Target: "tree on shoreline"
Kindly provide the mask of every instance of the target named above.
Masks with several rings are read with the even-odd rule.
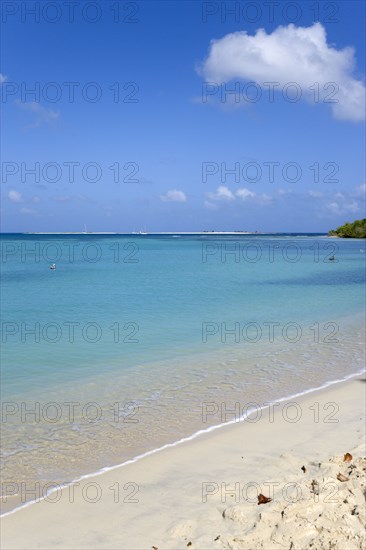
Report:
[[[334,230],[330,230],[328,233],[328,236],[336,236],[344,238],[366,238],[366,218],[361,220],[356,220],[352,223],[348,222]]]

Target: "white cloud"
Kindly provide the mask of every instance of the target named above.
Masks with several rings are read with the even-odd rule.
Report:
[[[273,201],[272,197],[265,193],[258,195],[254,192],[253,192],[246,188],[241,188],[236,191],[236,196],[243,200],[249,199],[253,199],[256,203],[261,204],[267,204]]]
[[[261,204],[267,204],[273,201],[272,197],[264,193],[257,197],[257,202],[259,202]]]
[[[23,202],[22,194],[19,192],[15,190],[10,190],[8,193],[8,197],[10,201],[17,203]]]
[[[366,192],[366,183],[365,183],[363,184],[362,184],[357,187],[356,188],[356,195],[359,196],[364,196]]]
[[[309,196],[313,198],[321,198],[323,197],[323,193],[322,192],[309,190],[308,193]]]
[[[258,204],[267,204],[273,201],[272,197],[264,193],[259,195],[252,191],[246,188],[239,188],[233,193],[228,187],[224,186],[219,186],[215,192],[206,193],[206,197],[211,200],[203,202],[206,208],[212,208],[216,205],[210,201],[217,201],[234,202],[237,198],[246,201],[248,198]]]
[[[160,195],[160,199],[164,202],[186,202],[187,198],[184,192],[179,190],[173,189],[175,190],[170,190],[164,195]]]
[[[204,207],[208,209],[215,210],[217,209],[217,204],[213,203],[209,201],[205,200],[204,203]]]
[[[248,198],[253,198],[257,195],[255,193],[251,191],[246,188],[241,188],[236,191],[236,196],[242,199],[242,200],[246,200]]]
[[[355,79],[352,75],[355,65],[354,49],[350,47],[338,50],[327,43],[325,28],[318,22],[309,27],[297,27],[292,24],[277,27],[270,35],[260,28],[253,37],[245,31],[228,34],[221,39],[211,41],[209,53],[199,71],[208,82],[222,83],[237,79],[255,82],[268,92],[268,87],[262,86],[266,82],[278,83],[278,89],[282,90],[285,85],[291,82],[298,84],[302,92],[302,97],[312,101],[327,102],[331,105],[335,118],[356,121],[365,120],[365,87],[363,81]],[[315,98],[314,90],[308,89],[319,82],[319,99]]]
[[[4,75],[0,73],[0,85],[4,83],[7,79],[7,76]]]
[[[35,128],[40,126],[43,122],[49,124],[57,120],[60,113],[53,110],[49,108],[43,107],[40,103],[36,102],[22,102],[17,99],[16,103],[19,107],[31,113],[35,116],[35,120],[31,127]]]
[[[331,211],[331,212],[335,214],[339,214],[340,212],[340,208],[338,203],[336,202],[332,202],[327,204],[327,209]]]
[[[338,202],[334,201],[331,202],[326,205],[327,209],[334,214],[341,214],[354,213],[359,212],[360,208],[356,201],[352,200],[350,202],[346,203],[339,204]]]
[[[207,193],[207,197],[212,200],[219,201],[223,200],[228,201],[236,200],[234,194],[230,191],[228,187],[224,186],[219,186],[216,191],[216,192],[212,193],[212,192]]]

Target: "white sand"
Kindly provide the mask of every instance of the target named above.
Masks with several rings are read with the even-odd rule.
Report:
[[[284,421],[285,403],[274,408],[274,421],[270,422],[269,410],[263,412],[262,419],[254,423],[244,421],[212,432],[187,443],[156,453],[137,462],[82,481],[74,490],[74,501],[69,487],[49,497],[58,497],[56,504],[44,500],[2,518],[1,548],[6,549],[62,548],[67,549],[148,549],[155,545],[159,550],[229,548],[236,549],[349,550],[366,548],[362,524],[365,520],[365,380],[355,379],[297,399],[301,419],[297,422]],[[257,486],[264,495],[273,497],[273,502],[258,506],[255,499]],[[82,489],[91,500],[96,493],[95,483],[101,493],[100,501],[92,503],[82,498]],[[348,451],[354,456],[351,462],[343,463],[343,456]],[[336,479],[339,472],[349,477],[349,481],[341,482]],[[294,417],[296,407],[289,407],[288,414]],[[201,496],[206,486],[213,494]],[[319,409],[319,422],[313,418]],[[306,473],[300,469],[304,464]]]

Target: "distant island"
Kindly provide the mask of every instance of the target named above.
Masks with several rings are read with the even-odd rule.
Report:
[[[366,218],[361,220],[356,220],[351,223],[348,222],[334,230],[330,230],[328,233],[328,236],[333,236],[345,238],[366,238]]]

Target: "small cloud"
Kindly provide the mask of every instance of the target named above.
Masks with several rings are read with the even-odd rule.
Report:
[[[32,199],[32,200],[33,203],[37,203],[41,202],[40,198],[38,196],[34,196]]]
[[[204,207],[207,209],[215,210],[217,209],[217,205],[216,204],[206,200],[204,202]]]
[[[321,198],[323,197],[323,193],[318,191],[314,191],[310,190],[308,193],[309,196],[313,198]]]
[[[164,195],[160,195],[160,199],[164,202],[178,202],[182,203],[187,201],[187,198],[184,192],[179,190],[170,190]]]
[[[357,187],[356,188],[356,195],[359,196],[363,196],[366,192],[366,183],[362,184]]]
[[[361,209],[360,208],[356,201],[352,200],[351,202],[344,205],[343,206],[344,209],[348,212],[356,213],[357,212]]]
[[[258,204],[267,204],[273,201],[272,197],[264,193],[260,195],[258,195],[254,192],[246,188],[241,188],[237,189],[234,194],[229,188],[223,186],[219,186],[215,192],[206,193],[207,198],[213,201],[225,201],[230,202],[234,201],[238,198],[244,201],[248,199],[252,200]],[[206,200],[206,207],[211,207],[211,202]]]
[[[339,215],[344,214],[351,213],[355,213],[359,211],[360,210],[359,206],[356,201],[353,200],[348,203],[344,203],[340,204],[335,201],[331,201],[333,202],[327,204],[326,207],[331,213]]]
[[[227,201],[231,201],[235,200],[235,197],[233,193],[225,186],[219,186],[217,189],[214,193],[210,192],[206,194],[209,199],[217,201],[221,201],[222,200]]]
[[[30,127],[34,128],[38,127],[43,123],[50,124],[56,121],[59,117],[59,113],[49,108],[43,107],[40,103],[36,102],[22,102],[17,99],[16,103],[19,107],[31,113],[35,116],[35,121]]]
[[[10,190],[8,193],[8,197],[10,201],[17,203],[19,203],[23,202],[22,194],[19,192],[15,190]]]
[[[261,204],[268,204],[272,202],[272,197],[264,193],[257,197],[257,202]]]
[[[0,73],[0,85],[4,83],[7,79],[7,76],[4,75]]]
[[[257,194],[251,191],[246,188],[241,188],[236,191],[236,196],[242,199],[243,200],[245,200],[249,198],[255,198]]]
[[[267,194],[263,193],[260,195],[258,195],[254,192],[246,188],[241,188],[236,191],[236,196],[243,200],[244,201],[248,199],[253,199],[256,203],[261,204],[268,204],[272,202],[272,197]]]

